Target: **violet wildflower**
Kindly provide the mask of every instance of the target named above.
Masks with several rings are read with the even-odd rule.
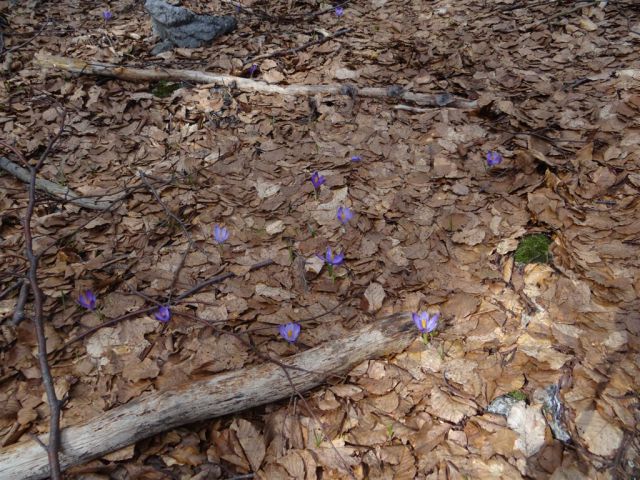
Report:
[[[362,157],[359,155],[355,155],[351,157],[351,161],[355,163],[362,161]]]
[[[327,247],[326,255],[316,255],[321,259],[326,262],[330,266],[336,266],[342,263],[344,259],[344,253],[333,253],[331,247]]]
[[[294,343],[297,339],[299,335],[301,330],[301,326],[296,323],[287,323],[279,326],[279,333],[286,341],[290,343]]]
[[[335,281],[334,266],[338,266],[343,262],[344,258],[344,253],[333,253],[331,247],[327,247],[327,250],[325,256],[318,254],[317,257],[324,261],[327,265],[328,274],[333,281]]]
[[[340,6],[336,7],[335,7],[334,11],[336,16],[339,17],[343,16],[344,12],[344,8]]]
[[[500,153],[496,151],[488,151],[486,157],[486,161],[488,166],[491,167],[495,166],[501,163],[503,159]]]
[[[162,323],[167,323],[171,318],[171,313],[169,307],[165,306],[160,306],[154,315],[156,320]]]
[[[417,313],[413,313],[412,316],[414,322],[419,331],[421,332],[423,341],[426,345],[429,342],[432,332],[436,330],[440,314],[438,313],[431,316],[425,311]]]
[[[219,244],[221,244],[225,242],[229,237],[229,233],[227,229],[216,224],[214,228],[214,240]]]
[[[250,68],[249,66],[248,73],[251,78],[252,77],[258,69],[258,65],[256,64],[252,64]]]
[[[106,10],[102,12],[102,16],[105,22],[107,22],[112,19],[113,16],[110,10]]]
[[[96,297],[94,293],[90,290],[86,290],[85,292],[79,295],[78,302],[82,307],[92,311],[96,309]]]
[[[323,184],[324,184],[326,180],[325,177],[321,175],[316,171],[311,176],[311,181],[313,185],[316,190]]]
[[[337,219],[344,225],[346,225],[353,216],[352,212],[348,207],[344,207],[340,206],[337,211]]]

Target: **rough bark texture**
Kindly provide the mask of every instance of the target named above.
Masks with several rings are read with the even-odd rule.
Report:
[[[222,16],[200,15],[182,7],[171,5],[162,0],[147,0],[144,7],[151,16],[154,33],[160,37],[162,41],[152,49],[152,54],[158,54],[176,47],[187,48],[197,48],[217,38],[234,30],[237,26],[236,18],[229,16]]]
[[[142,69],[125,67],[99,62],[89,62],[71,58],[40,54],[36,56],[37,62],[44,67],[56,68],[76,73],[113,77],[130,81],[188,81],[196,83],[208,83],[220,85],[244,91],[290,95],[308,96],[317,94],[336,95],[340,94],[345,95],[391,99],[395,101],[407,101],[425,107],[444,107],[466,109],[477,109],[477,102],[460,98],[446,93],[440,94],[424,94],[389,88],[365,87],[361,88],[351,85],[291,85],[285,86],[269,84],[255,80],[227,75],[221,75],[198,71],[169,69]]]
[[[60,463],[63,469],[97,458],[147,437],[178,426],[236,412],[289,397],[294,393],[282,367],[270,362],[265,364],[216,376],[211,379],[190,384],[168,391],[151,394],[112,410],[84,424],[62,430]],[[417,335],[409,314],[396,314],[365,326],[350,335],[314,348],[284,360],[284,364],[303,369],[308,371],[289,368],[288,373],[298,392],[306,391],[324,382],[329,376],[346,372],[365,360],[399,352],[405,349]],[[0,479],[5,480],[34,480],[48,477],[48,465],[46,452],[36,441],[30,440],[0,450]],[[44,435],[41,440],[46,443],[47,439]]]
[[[112,206],[112,202],[120,198],[116,196],[108,196],[100,197],[107,200],[100,200],[93,198],[84,198],[68,188],[47,180],[41,179],[36,179],[36,188],[44,191],[62,200],[68,201],[88,209],[102,210],[106,210]],[[0,168],[13,175],[24,182],[30,182],[30,174],[28,170],[12,162],[5,157],[0,157]]]

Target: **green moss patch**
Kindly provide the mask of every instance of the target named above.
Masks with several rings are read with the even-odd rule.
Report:
[[[526,401],[527,399],[527,395],[523,392],[519,390],[510,391],[507,395],[512,398],[519,401]]]
[[[151,93],[157,97],[161,98],[165,98],[170,96],[173,92],[181,87],[181,83],[170,83],[163,80],[157,82],[153,88],[152,87]]]
[[[515,262],[525,264],[534,263],[548,263],[549,259],[549,247],[551,240],[546,236],[542,234],[536,234],[523,237],[518,246],[515,253]]]

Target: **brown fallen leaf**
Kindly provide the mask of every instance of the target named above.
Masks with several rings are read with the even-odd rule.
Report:
[[[264,438],[251,423],[243,419],[239,419],[231,427],[236,433],[239,442],[254,472],[259,470],[263,460],[264,460],[266,448]]]
[[[370,312],[374,312],[378,310],[382,307],[383,301],[386,295],[384,288],[379,283],[373,282],[367,287],[364,293],[364,297],[363,308]]]
[[[545,443],[546,429],[546,422],[541,410],[541,405],[533,405],[529,406],[522,402],[517,402],[511,409],[507,418],[507,423],[510,428],[520,436],[516,441],[515,447],[523,453],[526,457],[530,457],[538,453]]]
[[[463,418],[470,416],[476,413],[477,408],[473,402],[467,401],[451,396],[444,392],[439,387],[435,387],[431,390],[431,394],[427,408],[428,412],[436,417],[441,418],[452,423],[457,424],[461,422]]]
[[[612,423],[608,421],[596,410],[585,410],[577,414],[575,422],[577,432],[580,437],[589,451],[597,455],[608,457],[612,457],[619,449],[624,435],[622,430]]]

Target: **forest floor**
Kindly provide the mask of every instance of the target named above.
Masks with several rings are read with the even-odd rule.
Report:
[[[102,2],[0,1],[5,20],[1,94],[2,157],[34,163],[63,124],[64,128],[38,175],[87,196],[128,193],[108,211],[94,211],[39,191],[32,222],[52,372],[58,395],[65,398],[61,427],[76,425],[144,395],[262,362],[262,353],[281,359],[342,337],[359,326],[396,312],[440,312],[437,334],[425,344],[417,331],[409,349],[364,362],[351,372],[299,397],[171,430],[70,470],[72,478],[96,479],[233,478],[505,479],[532,478],[575,479],[640,478],[640,259],[640,6],[635,2],[384,0],[344,2],[342,14],[317,1],[242,1],[242,10],[224,1],[187,0],[181,4],[195,11],[237,16],[239,29],[206,47],[149,55],[155,41],[141,0],[109,1],[112,18],[104,21]],[[31,297],[27,298],[25,322],[12,322],[27,267],[23,221],[28,200],[27,184],[0,170],[0,443],[4,448],[49,430],[49,413],[39,367]],[[281,85],[342,84],[454,96],[477,101],[477,108],[426,108],[397,99],[331,94],[284,96],[211,85],[132,82],[42,68],[33,57],[44,53],[142,68],[166,67],[220,73]],[[66,343],[100,324],[138,309],[168,304],[173,318],[166,324],[142,313]],[[549,250],[528,263],[514,260],[520,242],[534,233],[550,240]],[[206,279],[228,271],[236,275],[179,301],[170,300]],[[331,278],[318,256],[329,246],[346,256]],[[326,42],[268,58],[252,58],[297,47],[344,28],[351,30]],[[279,335],[278,324],[300,323],[299,340],[288,344]],[[89,288],[97,297],[97,311],[82,309],[76,299]],[[230,238],[218,246],[214,241],[214,225],[227,227]],[[354,217],[343,226],[335,216],[339,206],[351,208]],[[493,168],[485,165],[487,152],[498,152],[504,160]],[[316,171],[327,179],[316,192],[309,178]],[[275,263],[249,272],[249,266],[268,259]],[[498,396],[511,407],[496,410]]]

